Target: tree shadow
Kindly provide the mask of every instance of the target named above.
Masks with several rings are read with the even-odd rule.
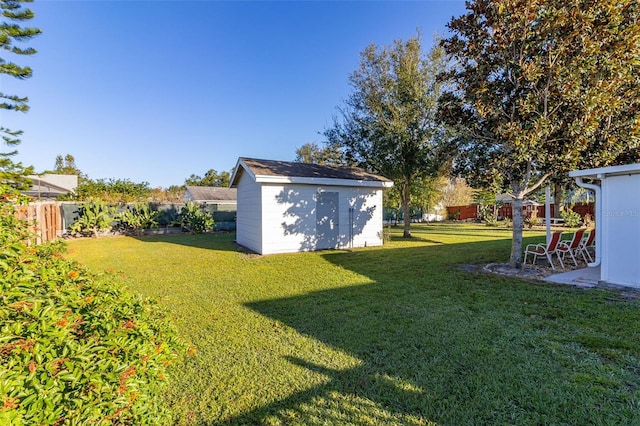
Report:
[[[235,243],[235,232],[229,232],[224,231],[204,234],[196,234],[182,233],[158,235],[132,236],[136,240],[147,243],[162,243],[175,244],[190,247],[211,250],[241,252],[246,252],[246,249]]]
[[[296,251],[309,251],[329,249],[351,248],[366,245],[371,236],[366,234],[375,233],[375,240],[382,241],[382,230],[375,231],[369,230],[371,220],[376,213],[377,206],[372,203],[374,195],[370,192],[364,192],[354,193],[346,191],[334,192],[329,191],[323,192],[314,189],[305,191],[297,189],[286,188],[276,195],[276,203],[286,206],[280,226],[286,239],[295,245]]]
[[[490,297],[481,283],[489,281],[485,275],[471,275],[452,270],[449,263],[459,258],[441,258],[437,246],[349,252],[324,252],[323,257],[332,263],[370,278],[373,283],[314,292],[294,297],[259,301],[245,304],[251,309],[358,359],[360,363],[356,367],[340,370],[297,356],[285,358],[293,365],[327,377],[325,383],[291,395],[274,403],[226,420],[220,424],[286,424],[293,419],[295,424],[360,424],[356,419],[366,412],[367,419],[361,424],[426,424],[431,421],[440,422],[453,412],[457,412],[456,418],[474,417],[460,403],[469,400],[476,404],[489,387],[497,387],[501,381],[512,384],[515,371],[511,368],[496,372],[494,366],[504,362],[500,345],[495,345],[493,341],[503,339],[506,331],[497,326],[495,317],[485,313],[476,300]],[[460,244],[460,258],[488,245],[484,242]],[[390,268],[414,270],[413,279],[390,279]],[[477,291],[468,292],[469,279],[475,279],[480,284]],[[464,347],[468,332],[475,336],[460,353],[450,349]],[[502,253],[508,253],[508,241],[497,241]],[[482,379],[490,375],[496,376],[487,384]],[[456,322],[456,327],[448,332],[450,322]],[[509,401],[496,401],[488,404],[507,404]],[[452,303],[458,297],[469,300]],[[524,353],[521,359],[511,361],[525,363]],[[500,390],[492,389],[492,394],[501,394]],[[443,275],[443,268],[450,271]]]
[[[451,266],[461,262],[495,261],[509,255],[510,243],[507,239],[448,245],[447,256],[437,246],[344,252],[332,251],[321,254],[330,263],[368,278],[371,283],[318,291],[295,296],[247,303],[247,307],[358,360],[354,367],[336,369],[329,359],[320,362],[310,353],[283,357],[294,368],[303,368],[322,377],[322,383],[291,394],[280,400],[224,420],[218,424],[430,424],[537,424],[572,419],[573,407],[579,406],[592,390],[578,382],[566,389],[566,383],[578,367],[562,363],[553,349],[555,342],[554,331],[556,318],[546,316],[545,311],[561,312],[569,318],[586,307],[572,302],[579,289],[526,282],[511,278],[459,271]],[[603,419],[624,404],[603,411],[592,404],[583,407],[583,419],[592,417]],[[587,301],[596,311],[599,301]]]

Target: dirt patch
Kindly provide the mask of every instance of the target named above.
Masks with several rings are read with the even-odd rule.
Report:
[[[515,277],[525,279],[543,280],[545,278],[551,275],[572,270],[571,268],[559,269],[553,270],[549,267],[536,265],[524,265],[522,269],[514,269],[510,267],[508,263],[492,263],[488,264],[467,264],[457,265],[457,269],[467,272],[474,272],[489,273],[504,276]]]
[[[558,267],[554,270],[545,265],[524,265],[521,270],[510,268],[508,263],[472,264],[466,264],[456,265],[457,269],[465,272],[486,273],[518,278],[530,281],[543,281],[548,276],[587,267],[585,263],[579,262],[579,267],[570,267],[560,268]],[[604,286],[599,284],[594,286],[581,286],[577,284],[575,285],[582,288],[605,288],[616,292],[626,299],[636,299],[640,298],[640,291],[633,288],[626,287]]]

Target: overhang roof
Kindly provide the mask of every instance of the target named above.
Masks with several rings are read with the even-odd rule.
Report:
[[[387,178],[370,173],[360,168],[331,166],[305,163],[246,158],[240,157],[230,181],[230,187],[236,187],[240,176],[244,172],[248,173],[255,182],[266,183],[290,183],[323,185],[346,186],[393,187],[393,182]]]
[[[603,179],[609,176],[615,176],[636,174],[640,174],[640,162],[635,164],[631,164],[614,166],[582,170],[577,170],[569,172],[569,177],[578,177],[594,179]]]
[[[237,190],[234,188],[199,186],[186,186],[186,190],[194,200],[201,201],[235,202],[237,201]]]

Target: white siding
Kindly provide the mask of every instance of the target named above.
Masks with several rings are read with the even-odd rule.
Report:
[[[345,197],[341,201],[346,204],[345,208],[341,208],[341,216],[343,213],[347,216],[341,220],[341,224],[344,224],[344,236],[343,247],[352,247],[378,246],[383,244],[383,222],[382,189],[360,188],[345,188]],[[354,209],[352,226],[350,226],[349,213],[349,207]]]
[[[237,185],[237,208],[236,231],[236,239],[237,243],[258,253],[262,253],[262,242],[261,211],[262,205],[260,184],[256,183],[248,174],[243,172],[241,175]]]
[[[630,286],[640,288],[640,196],[640,174],[631,174],[633,175],[610,176],[602,180],[602,216],[601,223],[595,226],[602,226],[602,242],[596,241],[596,244],[603,244],[602,251],[601,279],[609,283]]]
[[[263,237],[263,254],[307,251],[315,249],[315,203],[316,187],[308,185],[285,185],[263,184],[262,189],[263,203],[262,207],[263,211],[262,224],[264,232]]]
[[[339,197],[338,248],[373,246],[382,245],[382,190],[374,188],[288,184],[284,185],[263,184],[261,194],[262,202],[262,254],[293,252],[315,250],[318,240],[316,234],[316,209],[317,195],[319,191],[337,192]],[[349,213],[353,208],[353,215]]]

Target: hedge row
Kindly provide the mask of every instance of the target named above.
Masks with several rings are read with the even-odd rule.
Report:
[[[184,349],[165,313],[153,302],[130,294],[118,283],[118,274],[111,272],[96,274],[62,257],[62,242],[34,247],[27,245],[28,235],[27,224],[15,218],[12,205],[0,202],[0,424],[23,425],[102,424],[169,424],[171,414],[162,403],[162,394],[170,375],[170,366]]]

